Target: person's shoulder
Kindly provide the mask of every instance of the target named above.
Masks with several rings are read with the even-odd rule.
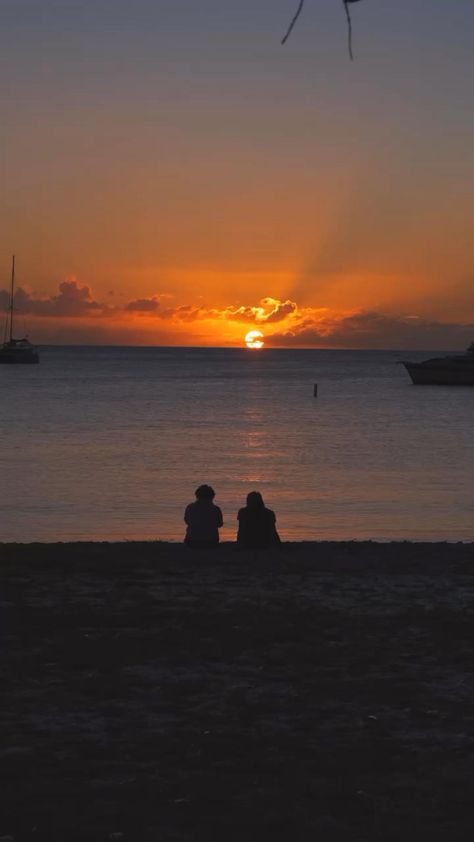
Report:
[[[274,521],[276,520],[276,516],[274,511],[270,509],[266,508],[267,516],[270,519]]]

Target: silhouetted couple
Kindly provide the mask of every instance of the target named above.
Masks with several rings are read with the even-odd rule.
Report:
[[[187,546],[194,548],[207,548],[216,547],[219,542],[219,529],[223,524],[222,510],[213,502],[215,495],[214,489],[207,485],[202,485],[195,491],[196,501],[186,507],[184,518],[187,527],[185,539]],[[243,549],[263,549],[273,547],[281,542],[276,528],[276,518],[274,512],[266,508],[261,493],[253,491],[247,495],[247,505],[239,510],[237,517],[238,521],[237,546]]]

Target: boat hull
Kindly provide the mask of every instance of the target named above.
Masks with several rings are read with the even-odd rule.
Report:
[[[415,385],[474,386],[474,364],[464,363],[457,365],[452,365],[449,367],[441,365],[427,365],[423,363],[413,363],[403,362],[404,366]]]
[[[8,345],[6,346],[0,347],[0,364],[39,364],[39,355],[37,351],[33,346],[29,348],[8,347]]]

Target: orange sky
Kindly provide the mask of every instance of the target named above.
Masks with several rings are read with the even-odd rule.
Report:
[[[411,0],[410,15],[383,0],[374,9],[358,3],[356,61],[351,65],[341,45],[340,19],[327,4],[308,8],[305,21],[284,49],[279,48],[280,23],[288,17],[287,3],[275,0],[275,17],[249,0],[226,0],[217,19],[215,3],[184,3],[173,9],[158,2],[115,0],[113,26],[107,0],[61,6],[51,0],[38,5],[21,0],[5,5],[0,47],[4,58],[2,138],[3,184],[0,201],[0,306],[7,307],[11,253],[17,253],[17,331],[26,326],[34,342],[239,345],[248,329],[259,327],[270,345],[291,346],[462,348],[474,338],[473,176],[474,172],[474,129],[471,82],[474,62],[467,34],[474,19],[472,3],[440,4],[426,20],[424,0]]]

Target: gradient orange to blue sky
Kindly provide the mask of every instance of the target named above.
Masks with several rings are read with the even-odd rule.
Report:
[[[474,5],[471,0],[363,0],[352,6],[355,61],[349,62],[344,11],[341,0],[306,0],[304,12],[285,47],[279,44],[297,4],[289,0],[0,0],[1,108],[0,307],[7,308],[11,253],[17,254],[17,323],[21,333],[24,318],[35,342],[182,345],[242,345],[245,334],[255,327],[263,332],[267,346],[430,348],[464,348],[474,337],[474,119],[472,106],[474,69]]]

